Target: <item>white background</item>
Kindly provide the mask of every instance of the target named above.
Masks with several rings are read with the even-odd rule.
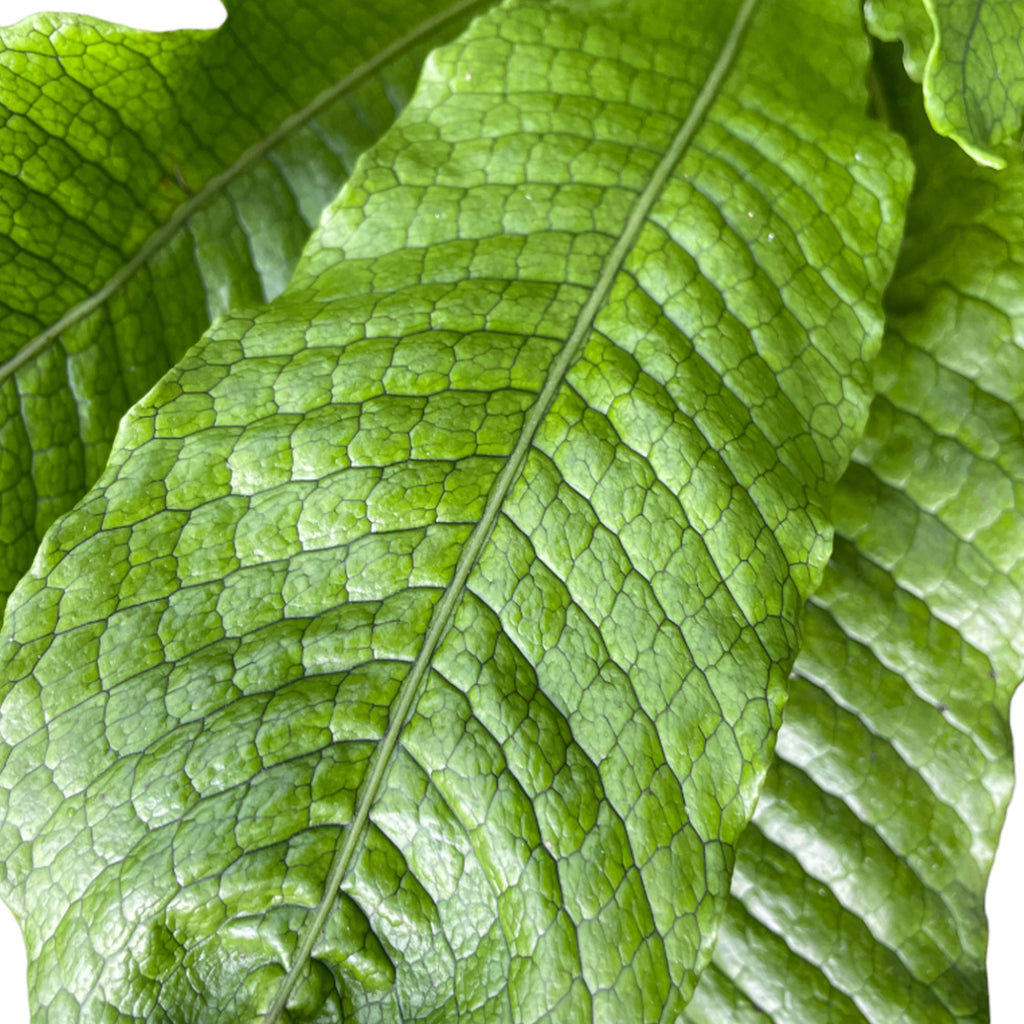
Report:
[[[1015,968],[1020,971],[1021,959],[1019,942],[1024,930],[1024,884],[1019,867],[1024,861],[1024,802],[1014,799],[991,878],[987,906],[990,922],[989,975],[993,1024],[1019,1024],[1021,1015]],[[135,0],[86,0],[57,3],[60,9],[88,13],[137,27],[158,30],[186,27],[216,27],[225,15],[219,0],[148,0],[144,5]],[[4,1024],[29,1024],[25,989],[25,954],[17,928],[6,908],[0,903],[0,989]],[[1012,724],[1017,743],[1016,772],[1021,777],[1024,767],[1024,692],[1013,701]],[[3,24],[10,24],[38,10],[52,9],[28,0],[4,0],[0,15]]]

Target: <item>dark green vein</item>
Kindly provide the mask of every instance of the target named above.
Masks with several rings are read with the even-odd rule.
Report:
[[[264,1020],[264,1024],[279,1024],[282,1013],[332,909],[342,881],[352,862],[401,732],[411,712],[437,648],[451,624],[461,595],[496,523],[501,508],[521,472],[540,426],[549,411],[568,371],[578,355],[654,205],[675,168],[687,150],[728,75],[759,0],[744,0],[714,65],[691,110],[652,175],[650,182],[637,200],[565,344],[549,370],[544,385],[528,415],[513,451],[494,483],[479,520],[462,551],[450,583],[435,608],[419,652],[396,697],[387,730],[375,752],[353,816],[327,878],[320,903],[304,931],[292,964]]]

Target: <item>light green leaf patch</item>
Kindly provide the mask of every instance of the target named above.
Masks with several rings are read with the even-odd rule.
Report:
[[[877,38],[890,42],[901,42],[903,46],[903,62],[907,72],[914,81],[919,83],[923,81],[927,59],[935,38],[935,33],[926,0],[865,0],[864,7],[865,19],[869,29]]]
[[[259,304],[284,288],[313,226],[365,147],[381,135],[412,91],[422,59],[431,47],[455,34],[478,3],[417,0],[339,4],[322,0],[299,5],[252,1],[230,3],[227,23],[214,32],[146,33],[76,16],[40,15],[0,31],[0,428],[0,608],[31,560],[46,528],[86,492],[105,464],[120,418],[193,343],[214,317],[239,306]]]
[[[694,2],[546,3],[508,2],[428,60],[417,96],[332,203],[287,289],[270,305],[222,317],[124,420],[108,467],[86,499],[50,530],[4,621],[0,707],[3,893],[25,925],[37,1020],[443,1021],[664,1021],[681,1013],[713,948],[737,840],[751,814],[773,747],[803,604],[820,579],[831,544],[825,506],[863,427],[881,325],[880,294],[892,270],[911,173],[902,144],[863,113],[868,49],[857,6]]]
[[[1020,163],[1024,114],[1024,3],[1018,0],[866,0],[865,13],[870,30],[883,40],[903,42],[905,66],[913,79],[923,84],[924,104],[933,127],[941,135],[954,139],[977,163],[996,168]]]

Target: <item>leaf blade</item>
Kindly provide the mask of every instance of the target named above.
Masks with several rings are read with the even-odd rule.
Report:
[[[260,303],[284,287],[309,232],[362,149],[384,130],[416,80],[417,59],[482,3],[428,3],[371,9],[291,11],[277,27],[291,45],[283,52],[271,18],[261,5],[243,4],[217,32],[144,33],[80,18],[67,22],[43,15],[2,31],[6,208],[0,224],[0,244],[9,264],[0,311],[0,429],[3,439],[0,601],[4,602],[51,522],[79,498],[102,470],[121,415],[177,360],[214,317],[240,304]],[[234,65],[253,69],[247,86],[229,89],[225,77]],[[313,60],[301,50],[319,35],[329,57]],[[258,68],[272,64],[286,81],[276,82]]]
[[[95,823],[112,863],[98,867],[73,821],[74,891],[65,905],[34,908],[40,962],[77,929],[84,904],[99,948],[87,974],[111,979],[96,996],[71,975],[38,997],[51,1014],[124,1012],[127,1004],[169,1014],[201,992],[205,1012],[243,1018],[265,1010],[295,962],[303,973],[288,1013],[421,1019],[659,1018],[680,1010],[710,949],[735,837],[746,823],[767,759],[796,639],[795,619],[828,551],[824,498],[853,444],[868,398],[867,358],[879,335],[878,296],[896,245],[908,170],[892,137],[858,116],[865,99],[848,62],[868,56],[853,9],[820,30],[814,110],[788,76],[797,46],[787,5],[764,7],[757,54],[746,51],[649,218],[542,424],[431,663],[428,683],[389,760],[343,889],[305,961],[298,935],[318,902],[407,674],[476,521],[637,200],[717,60],[735,13],[699,5],[667,41],[659,5],[595,5],[588,23],[574,6],[511,3],[432,58],[416,99],[338,197],[285,294],[259,313],[222,319],[124,422],[110,467],[88,499],[53,531],[11,609],[4,722],[9,780],[28,757],[59,764],[59,779],[12,794],[11,871],[28,830],[42,849],[63,829],[38,815],[60,794],[92,810],[101,791],[122,794],[115,829]],[[98,766],[81,764],[67,742],[97,728],[106,747]],[[109,896],[115,886],[143,906],[130,921]],[[38,872],[7,883],[37,887]]]
[[[756,0],[744,0],[717,59],[689,114],[653,173],[651,179],[634,206],[585,304],[580,310],[562,351],[550,367],[542,388],[528,414],[515,445],[488,494],[481,516],[466,542],[444,594],[436,606],[421,647],[399,693],[387,732],[377,749],[349,831],[332,864],[321,901],[306,930],[290,970],[266,1014],[267,1024],[273,1024],[281,1017],[332,908],[335,895],[350,866],[401,731],[405,728],[439,644],[452,627],[457,603],[479,561],[511,489],[521,475],[543,420],[548,416],[571,365],[577,360],[584,342],[594,328],[596,317],[607,301],[616,277],[621,274],[626,256],[635,245],[654,204],[689,145],[728,74],[755,8]]]

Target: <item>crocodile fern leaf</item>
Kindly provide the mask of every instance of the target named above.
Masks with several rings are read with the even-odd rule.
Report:
[[[0,698],[3,887],[26,932],[37,1020],[672,1021],[683,1009],[712,950],[738,842],[768,767],[806,599],[819,581],[831,546],[827,502],[864,425],[881,326],[880,297],[894,262],[911,171],[902,142],[864,114],[869,50],[856,6],[773,2],[680,6],[663,1],[506,4],[428,58],[414,102],[355,168],[277,300],[224,315],[122,421],[108,466],[82,502],[49,530],[5,617]]]

